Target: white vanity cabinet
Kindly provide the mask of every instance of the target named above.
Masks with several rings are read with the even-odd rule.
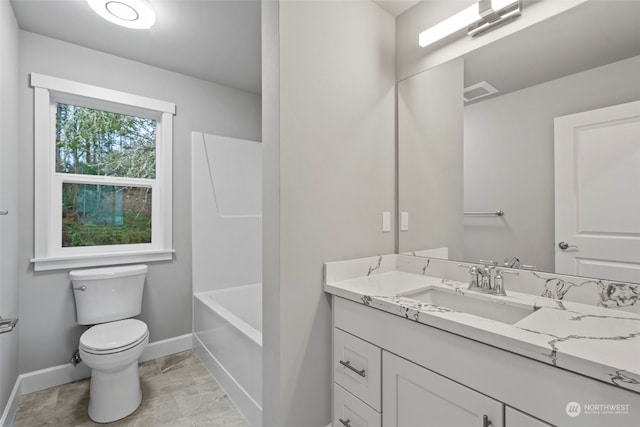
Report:
[[[503,427],[503,404],[406,360],[385,351],[383,355],[383,427],[452,426]]]
[[[447,427],[451,426],[494,427],[629,427],[640,418],[640,394],[577,374],[483,343],[481,334],[472,339],[417,322],[410,317],[393,314],[333,295],[333,322],[334,367],[333,427]],[[566,408],[569,402],[600,403],[604,401],[629,405],[628,415],[595,416],[584,414],[578,417],[568,416]]]

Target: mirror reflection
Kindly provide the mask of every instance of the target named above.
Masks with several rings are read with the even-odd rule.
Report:
[[[409,229],[399,233],[399,251],[469,262],[492,260],[507,266],[640,283],[640,103],[640,2],[620,1],[590,1],[446,63],[433,67],[405,80],[398,84],[399,217],[408,216]],[[486,94],[491,86],[498,90],[496,94]]]

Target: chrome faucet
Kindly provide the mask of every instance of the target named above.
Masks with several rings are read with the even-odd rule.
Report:
[[[503,273],[519,275],[519,273],[515,271],[508,271],[496,267],[495,262],[481,260],[484,265],[480,267],[473,265],[458,264],[459,267],[464,268],[468,268],[470,276],[468,290],[476,291],[484,293],[503,296],[507,296],[504,286]]]

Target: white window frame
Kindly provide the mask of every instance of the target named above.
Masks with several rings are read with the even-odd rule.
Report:
[[[39,74],[31,73],[31,85],[34,89],[34,127],[35,173],[34,226],[35,252],[32,262],[35,271],[171,260],[174,252],[172,245],[172,170],[173,116],[175,112],[175,104],[141,96]],[[80,175],[56,172],[56,103],[63,103],[156,120],[156,170],[155,179],[142,179],[119,177]],[[62,183],[95,184],[104,185],[146,187],[152,189],[152,233],[151,244],[114,245],[76,247],[62,247]]]

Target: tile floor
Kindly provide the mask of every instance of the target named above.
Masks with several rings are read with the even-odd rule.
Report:
[[[143,400],[139,408],[131,415],[114,423],[98,424],[91,421],[87,414],[89,391],[89,379],[82,380],[56,387],[21,396],[15,422],[15,427],[39,427],[106,426],[182,427],[201,426],[250,427],[248,422],[192,351],[188,351],[142,363],[139,368],[143,395]]]

